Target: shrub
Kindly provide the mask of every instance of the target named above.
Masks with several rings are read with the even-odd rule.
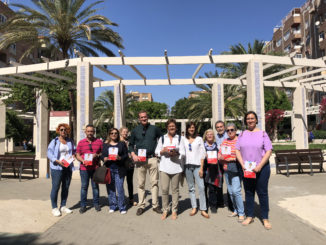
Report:
[[[315,139],[326,139],[326,131],[324,130],[314,130],[313,132]]]

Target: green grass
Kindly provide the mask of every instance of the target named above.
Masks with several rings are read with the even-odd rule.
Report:
[[[295,144],[286,145],[276,144],[278,145],[273,145],[273,151],[280,150],[292,150],[296,149],[295,146]],[[319,149],[326,150],[326,144],[309,144],[309,149]]]

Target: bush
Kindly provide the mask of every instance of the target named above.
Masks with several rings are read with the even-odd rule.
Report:
[[[313,132],[315,139],[326,139],[326,131],[324,130],[314,130]]]

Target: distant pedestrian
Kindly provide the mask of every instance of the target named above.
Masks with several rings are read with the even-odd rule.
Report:
[[[196,127],[193,122],[189,122],[186,126],[186,137],[184,138],[185,150],[186,154],[185,167],[185,172],[186,178],[188,185],[192,209],[189,216],[194,216],[197,212],[197,203],[195,191],[195,184],[196,182],[199,192],[199,208],[201,211],[201,215],[206,218],[210,218],[207,212],[206,213],[207,208],[206,204],[205,189],[203,177],[204,175],[204,161],[206,153],[203,140],[201,137],[197,136]]]
[[[93,203],[96,211],[100,211],[101,209],[99,205],[99,185],[92,180],[95,169],[99,166],[100,162],[99,162],[103,146],[103,142],[101,140],[94,137],[95,129],[93,125],[87,125],[85,129],[86,138],[82,139],[77,145],[76,156],[77,160],[80,161],[81,191],[81,206],[79,211],[82,215],[82,213],[86,212],[87,193],[88,191],[89,181],[91,181],[92,188],[93,194]]]
[[[51,196],[52,214],[57,217],[62,215],[60,213],[72,213],[72,210],[66,207],[68,193],[72,175],[73,162],[75,152],[74,143],[68,136],[70,135],[70,128],[68,124],[63,123],[58,125],[56,129],[57,137],[52,140],[48,146],[47,156],[50,161],[50,170],[52,182]],[[61,187],[61,200],[60,209],[58,209],[57,202],[60,185]]]
[[[161,206],[160,208],[158,198],[158,193],[159,189],[158,184],[159,175],[158,170],[158,161],[155,155],[155,150],[158,140],[161,136],[161,132],[159,128],[149,124],[148,120],[148,116],[146,111],[140,111],[138,115],[140,124],[136,128],[132,130],[129,143],[129,150],[131,154],[133,160],[138,170],[138,198],[139,200],[137,214],[138,216],[144,213],[145,205],[145,183],[147,170],[148,170],[150,178],[152,201],[153,211],[159,214],[162,214]]]
[[[126,214],[127,211],[126,208],[124,192],[124,180],[126,173],[125,161],[128,157],[128,150],[126,144],[120,140],[119,130],[115,128],[111,128],[108,133],[107,140],[104,144],[101,157],[106,167],[110,168],[111,176],[111,183],[106,185],[108,195],[110,210],[109,208],[109,213],[114,213],[118,208],[121,214]],[[118,198],[116,195],[117,192]]]
[[[245,113],[244,122],[248,129],[244,131],[239,135],[236,145],[236,156],[244,171],[244,184],[245,194],[246,214],[247,218],[241,223],[244,225],[248,225],[254,221],[254,207],[255,205],[254,200],[255,192],[257,192],[258,196],[264,228],[268,230],[272,228],[272,227],[268,219],[269,207],[268,187],[268,183],[270,176],[270,166],[269,161],[272,151],[272,144],[266,132],[261,130],[256,126],[258,123],[258,118],[256,113],[252,111]],[[250,165],[254,167],[250,170]]]

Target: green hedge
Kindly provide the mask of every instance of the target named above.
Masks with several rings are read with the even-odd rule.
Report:
[[[326,139],[326,130],[314,130],[313,132],[315,139]]]

